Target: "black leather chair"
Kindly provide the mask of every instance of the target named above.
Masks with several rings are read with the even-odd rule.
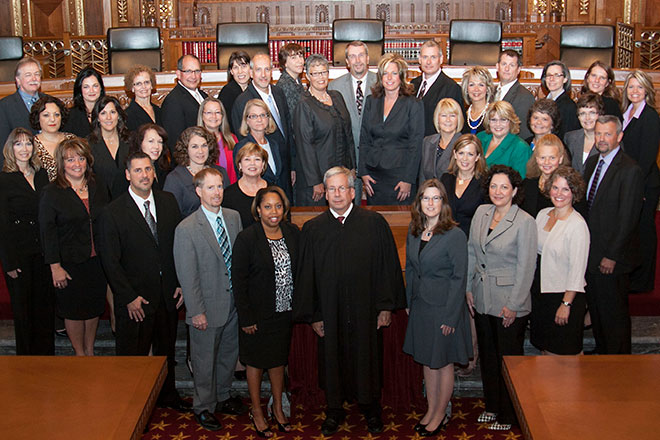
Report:
[[[14,81],[17,61],[23,58],[23,42],[21,37],[0,37],[0,82],[5,82]]]
[[[119,74],[124,73],[137,64],[145,65],[156,71],[161,71],[162,60],[161,51],[160,29],[156,27],[122,27],[120,28],[109,28],[107,32],[108,58],[110,74]]]
[[[488,66],[495,65],[498,61],[501,50],[502,34],[502,22],[494,20],[458,20],[451,20],[449,36],[450,50],[449,65],[477,65]]]
[[[615,30],[614,26],[601,25],[562,25],[560,37],[560,60],[570,67],[578,67],[587,68],[595,61],[600,61],[608,65],[612,66],[615,47]]]
[[[239,22],[235,23],[218,23],[216,37],[217,47],[217,65],[220,70],[228,69],[228,62],[232,53],[236,51],[241,50],[247,53],[252,57],[258,53],[264,53],[269,54],[269,27],[268,23],[254,22]]]
[[[362,41],[367,45],[368,49],[370,64],[377,65],[381,57],[384,53],[385,25],[384,20],[372,19],[337,19],[333,21],[333,65],[337,66],[341,66],[345,65],[345,49],[347,44],[353,41]]]

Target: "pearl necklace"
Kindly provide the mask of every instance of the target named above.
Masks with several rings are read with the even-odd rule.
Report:
[[[484,106],[484,107],[478,118],[474,119],[472,119],[471,115],[472,105],[470,105],[467,112],[468,126],[472,129],[476,129],[480,126],[483,121],[483,118],[488,107],[489,106]],[[474,126],[473,123],[477,123]]]

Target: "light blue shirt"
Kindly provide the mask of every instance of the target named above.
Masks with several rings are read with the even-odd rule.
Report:
[[[30,111],[31,111],[32,106],[39,98],[39,94],[37,93],[36,92],[33,96],[25,92],[19,88],[18,91],[19,94],[26,106],[29,112]]]
[[[230,247],[231,249],[231,243],[228,230],[224,218],[222,214],[222,209],[221,207],[217,214],[213,212],[208,210],[202,205],[200,205],[202,210],[206,217],[217,240],[218,240],[219,236],[217,229],[217,219],[219,218],[225,231]]]
[[[605,156],[599,155],[598,161],[590,178],[587,188],[587,195],[590,189],[599,163],[601,159],[604,161],[599,177],[596,187],[596,194],[597,194],[599,186],[614,158],[618,153],[621,148],[619,144],[615,149]]]

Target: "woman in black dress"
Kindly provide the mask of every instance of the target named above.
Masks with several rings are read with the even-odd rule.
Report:
[[[89,136],[92,130],[92,112],[97,101],[101,98],[105,96],[105,88],[101,75],[92,68],[88,66],[81,70],[78,74],[74,83],[73,92],[73,98],[74,102],[65,125],[61,131],[71,133],[82,138]]]
[[[227,187],[224,191],[222,206],[238,211],[241,217],[243,229],[245,229],[254,223],[255,219],[252,214],[252,205],[255,195],[259,190],[268,186],[268,183],[262,177],[266,170],[268,159],[268,153],[258,145],[254,143],[246,143],[237,154],[235,159],[240,177],[238,181]]]
[[[39,220],[45,263],[50,265],[53,284],[57,290],[57,313],[64,318],[68,337],[77,356],[94,356],[94,344],[99,317],[104,311],[107,282],[94,245],[99,242],[97,222],[100,214],[109,200],[105,186],[100,179],[96,180],[92,174],[93,157],[86,141],[79,138],[62,141],[55,153],[57,168],[57,178],[44,189],[39,206]]]
[[[615,83],[615,76],[611,67],[599,61],[595,61],[588,69],[585,75],[581,90],[581,94],[591,92],[602,96],[604,107],[604,114],[616,116],[620,119],[622,118],[620,103],[620,94]]]
[[[273,186],[258,190],[252,208],[252,213],[257,222],[237,235],[232,254],[232,282],[239,322],[239,357],[241,362],[247,366],[247,378],[252,407],[250,415],[258,435],[264,437],[272,437],[261,407],[261,382],[264,368],[268,371],[273,399],[272,413],[280,431],[287,432],[292,429],[282,410],[282,395],[284,387],[284,369],[288,359],[292,327],[291,302],[294,289],[294,277],[298,252],[299,229],[285,220],[289,210],[289,202],[281,188]]]
[[[126,116],[126,126],[129,131],[136,131],[141,125],[149,123],[162,125],[160,107],[151,102],[151,97],[156,85],[156,77],[152,69],[143,65],[135,65],[124,75],[124,86],[128,95],[133,97],[133,99],[125,110]]]
[[[445,189],[437,179],[431,179],[422,183],[411,208],[412,217],[406,244],[406,258],[407,300],[409,311],[409,319],[403,348],[404,352],[412,355],[415,361],[422,364],[428,406],[427,411],[414,429],[423,437],[436,435],[448,424],[448,417],[445,413],[454,388],[454,363],[466,364],[472,353],[468,310],[464,299],[467,271],[467,238],[452,217]]]
[[[0,257],[10,295],[16,340],[16,355],[54,355],[54,334],[52,330],[52,323],[54,319],[54,296],[50,283],[50,275],[40,248],[38,217],[39,198],[43,189],[49,182],[47,172],[41,167],[31,132],[23,128],[16,128],[9,135],[3,149],[4,163],[0,178]]]
[[[134,134],[129,152],[129,157],[133,152],[141,151],[145,153],[151,158],[155,173],[155,178],[153,184],[153,188],[162,189],[167,175],[172,167],[172,162],[169,149],[164,147],[167,145],[167,132],[160,126],[152,123],[148,123],[140,126]]]
[[[217,97],[222,103],[226,111],[226,115],[232,115],[233,104],[238,96],[248,87],[250,80],[250,58],[249,54],[243,51],[236,51],[231,54],[228,61],[227,84],[222,88]],[[232,133],[237,133],[240,127],[233,127],[231,123],[231,118],[228,116],[227,121],[230,125],[230,129]]]

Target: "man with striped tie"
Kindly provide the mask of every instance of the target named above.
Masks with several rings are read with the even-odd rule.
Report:
[[[241,407],[242,403],[229,395],[238,354],[238,322],[231,284],[231,249],[237,235],[242,229],[239,212],[221,206],[223,198],[224,184],[221,173],[213,168],[207,168],[198,172],[192,180],[201,203],[200,208],[180,223],[176,230],[174,242],[174,256],[177,274],[181,285],[186,306],[186,322],[190,327],[190,345],[194,385],[193,410],[200,425],[209,430],[220,430],[222,426],[214,414],[217,408],[223,412],[227,406]]]

